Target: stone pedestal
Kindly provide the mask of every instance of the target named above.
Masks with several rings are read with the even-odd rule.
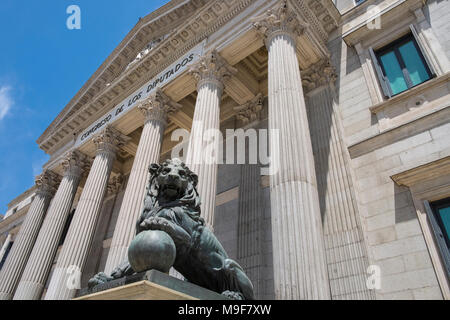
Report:
[[[73,300],[199,300],[190,296],[165,287],[159,285],[148,281],[142,281],[120,287],[85,296]]]
[[[74,300],[229,300],[228,298],[215,292],[185,281],[172,277],[167,274],[154,270],[149,271],[115,280],[108,283],[102,284],[95,287],[91,290],[85,289],[80,291],[80,296]]]

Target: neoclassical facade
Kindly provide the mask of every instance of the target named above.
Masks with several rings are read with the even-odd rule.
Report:
[[[257,299],[448,299],[450,295],[450,137],[450,33],[448,29],[450,5],[447,1],[424,0],[175,0],[142,18],[36,141],[50,157],[35,185],[10,203],[4,219],[0,221],[0,300],[72,299],[96,272],[110,272],[127,257],[127,249],[135,233],[135,223],[142,211],[149,165],[177,155],[198,175],[202,215],[231,257],[240,263],[252,281]],[[214,161],[205,161],[206,150],[212,150]],[[173,269],[171,275],[182,277]]]

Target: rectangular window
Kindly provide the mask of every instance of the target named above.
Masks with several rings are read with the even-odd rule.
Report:
[[[379,68],[377,70],[382,81],[386,83],[386,88],[389,92],[388,96],[393,96],[416,86],[432,78],[432,74],[418,45],[412,34],[410,34],[375,52],[375,58]]]
[[[355,5],[358,5],[364,2],[366,0],[355,0]]]
[[[430,203],[428,201],[424,201],[425,207],[432,231],[433,231],[435,239],[447,273],[448,278],[450,279],[450,211],[450,197],[442,200]]]

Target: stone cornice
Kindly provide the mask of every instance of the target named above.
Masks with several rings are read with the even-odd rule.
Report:
[[[154,93],[149,96],[146,100],[139,104],[138,108],[144,115],[147,121],[151,121],[153,120],[161,122],[165,125],[167,125],[168,116],[178,111],[183,106],[171,100],[168,96],[164,94],[162,90],[158,88]]]
[[[91,113],[95,113],[99,103],[93,103],[95,98],[112,88],[105,86],[118,76],[147,44],[146,39],[150,40],[161,36],[161,33],[170,33],[186,19],[195,14],[197,10],[206,4],[207,0],[172,0],[167,4],[139,20],[135,27],[131,30],[118,46],[92,76],[72,99],[58,116],[36,142],[41,145],[59,128],[69,120],[77,117],[77,111],[83,106],[90,105]],[[133,81],[131,78],[127,81]]]
[[[41,149],[48,153],[52,154],[62,146],[70,142],[73,137],[88,126],[99,117],[134,91],[143,83],[163,70],[189,50],[215,32],[253,3],[253,0],[239,0],[219,1],[193,0],[183,2],[179,0],[170,3],[176,3],[181,7],[169,6],[174,10],[164,15],[169,9],[158,12],[158,14],[152,13],[152,19],[144,18],[145,23],[140,21],[99,70],[86,84],[76,97],[67,106],[37,141]],[[331,21],[335,21],[335,15],[330,13],[334,7],[331,0],[318,0],[313,2],[301,0],[291,0],[299,15],[307,17],[305,20],[315,29],[307,35],[314,33],[314,39],[319,38],[324,44],[328,35],[324,26]],[[132,41],[138,38],[145,39],[151,33],[152,39],[164,35],[157,28],[159,23],[164,30],[172,31],[167,37],[137,63],[125,70],[126,67],[147,44],[143,39],[138,46]],[[114,64],[115,68],[109,79],[101,81],[101,87],[98,87],[97,82],[107,70],[109,66]],[[317,1],[323,3],[326,11],[316,18],[314,11]],[[177,21],[183,21],[176,27],[163,21],[175,18],[170,15],[178,15]],[[183,8],[193,9],[193,13],[183,13]],[[129,54],[122,54],[127,50]],[[105,87],[108,82],[110,86]]]
[[[450,174],[450,157],[446,157],[435,161],[431,162],[403,172],[396,174],[391,177],[394,182],[401,186],[411,187],[419,183],[423,183],[428,180],[433,180],[445,175]]]
[[[52,134],[43,135],[38,141],[41,149],[51,154],[55,146],[59,145],[61,141],[85,128],[89,123],[83,124],[81,127],[82,120],[78,120],[82,112],[92,112],[96,114],[105,113],[111,105],[119,102],[121,98],[133,92],[141,84],[160,72],[193,47],[202,41],[251,4],[252,0],[232,0],[227,2],[219,1],[211,1],[193,17],[188,22],[183,24],[179,29],[174,30],[171,36],[166,39],[154,50],[138,63],[125,72],[110,84],[111,85],[91,102],[85,105],[79,110],[69,119],[65,121],[65,126],[53,131]],[[95,106],[96,111],[87,111]],[[135,79],[130,82],[130,77]],[[199,0],[193,2],[199,2]]]

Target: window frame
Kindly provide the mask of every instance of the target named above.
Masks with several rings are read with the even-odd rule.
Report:
[[[374,58],[380,69],[381,75],[379,73],[378,77],[380,82],[385,82],[386,85],[384,90],[388,89],[388,98],[396,96],[422,84],[433,79],[435,75],[431,68],[428,61],[418,43],[416,38],[413,33],[407,33],[407,34],[393,41],[387,45],[373,52]],[[421,60],[430,79],[428,79],[418,84],[413,85],[409,72],[399,50],[400,46],[409,42],[411,40],[415,48],[418,53]],[[407,89],[395,94],[392,92],[392,88],[386,75],[386,71],[384,66],[381,60],[381,57],[390,52],[394,52],[396,58],[402,71],[406,84],[408,88]]]
[[[450,207],[450,197],[448,198],[447,198],[436,201],[430,203],[430,206],[434,214],[440,228],[444,236],[445,241],[450,251],[450,240],[449,235],[445,231],[445,227],[440,214],[439,214],[438,210],[442,208]]]
[[[436,243],[436,248],[443,264],[443,268],[446,274],[447,281],[450,281],[450,247],[446,239],[448,236],[445,232],[442,227],[443,224],[439,214],[436,212],[436,208],[440,208],[444,202],[450,204],[450,197],[448,197],[443,199],[431,202],[427,200],[423,202],[429,225]]]

